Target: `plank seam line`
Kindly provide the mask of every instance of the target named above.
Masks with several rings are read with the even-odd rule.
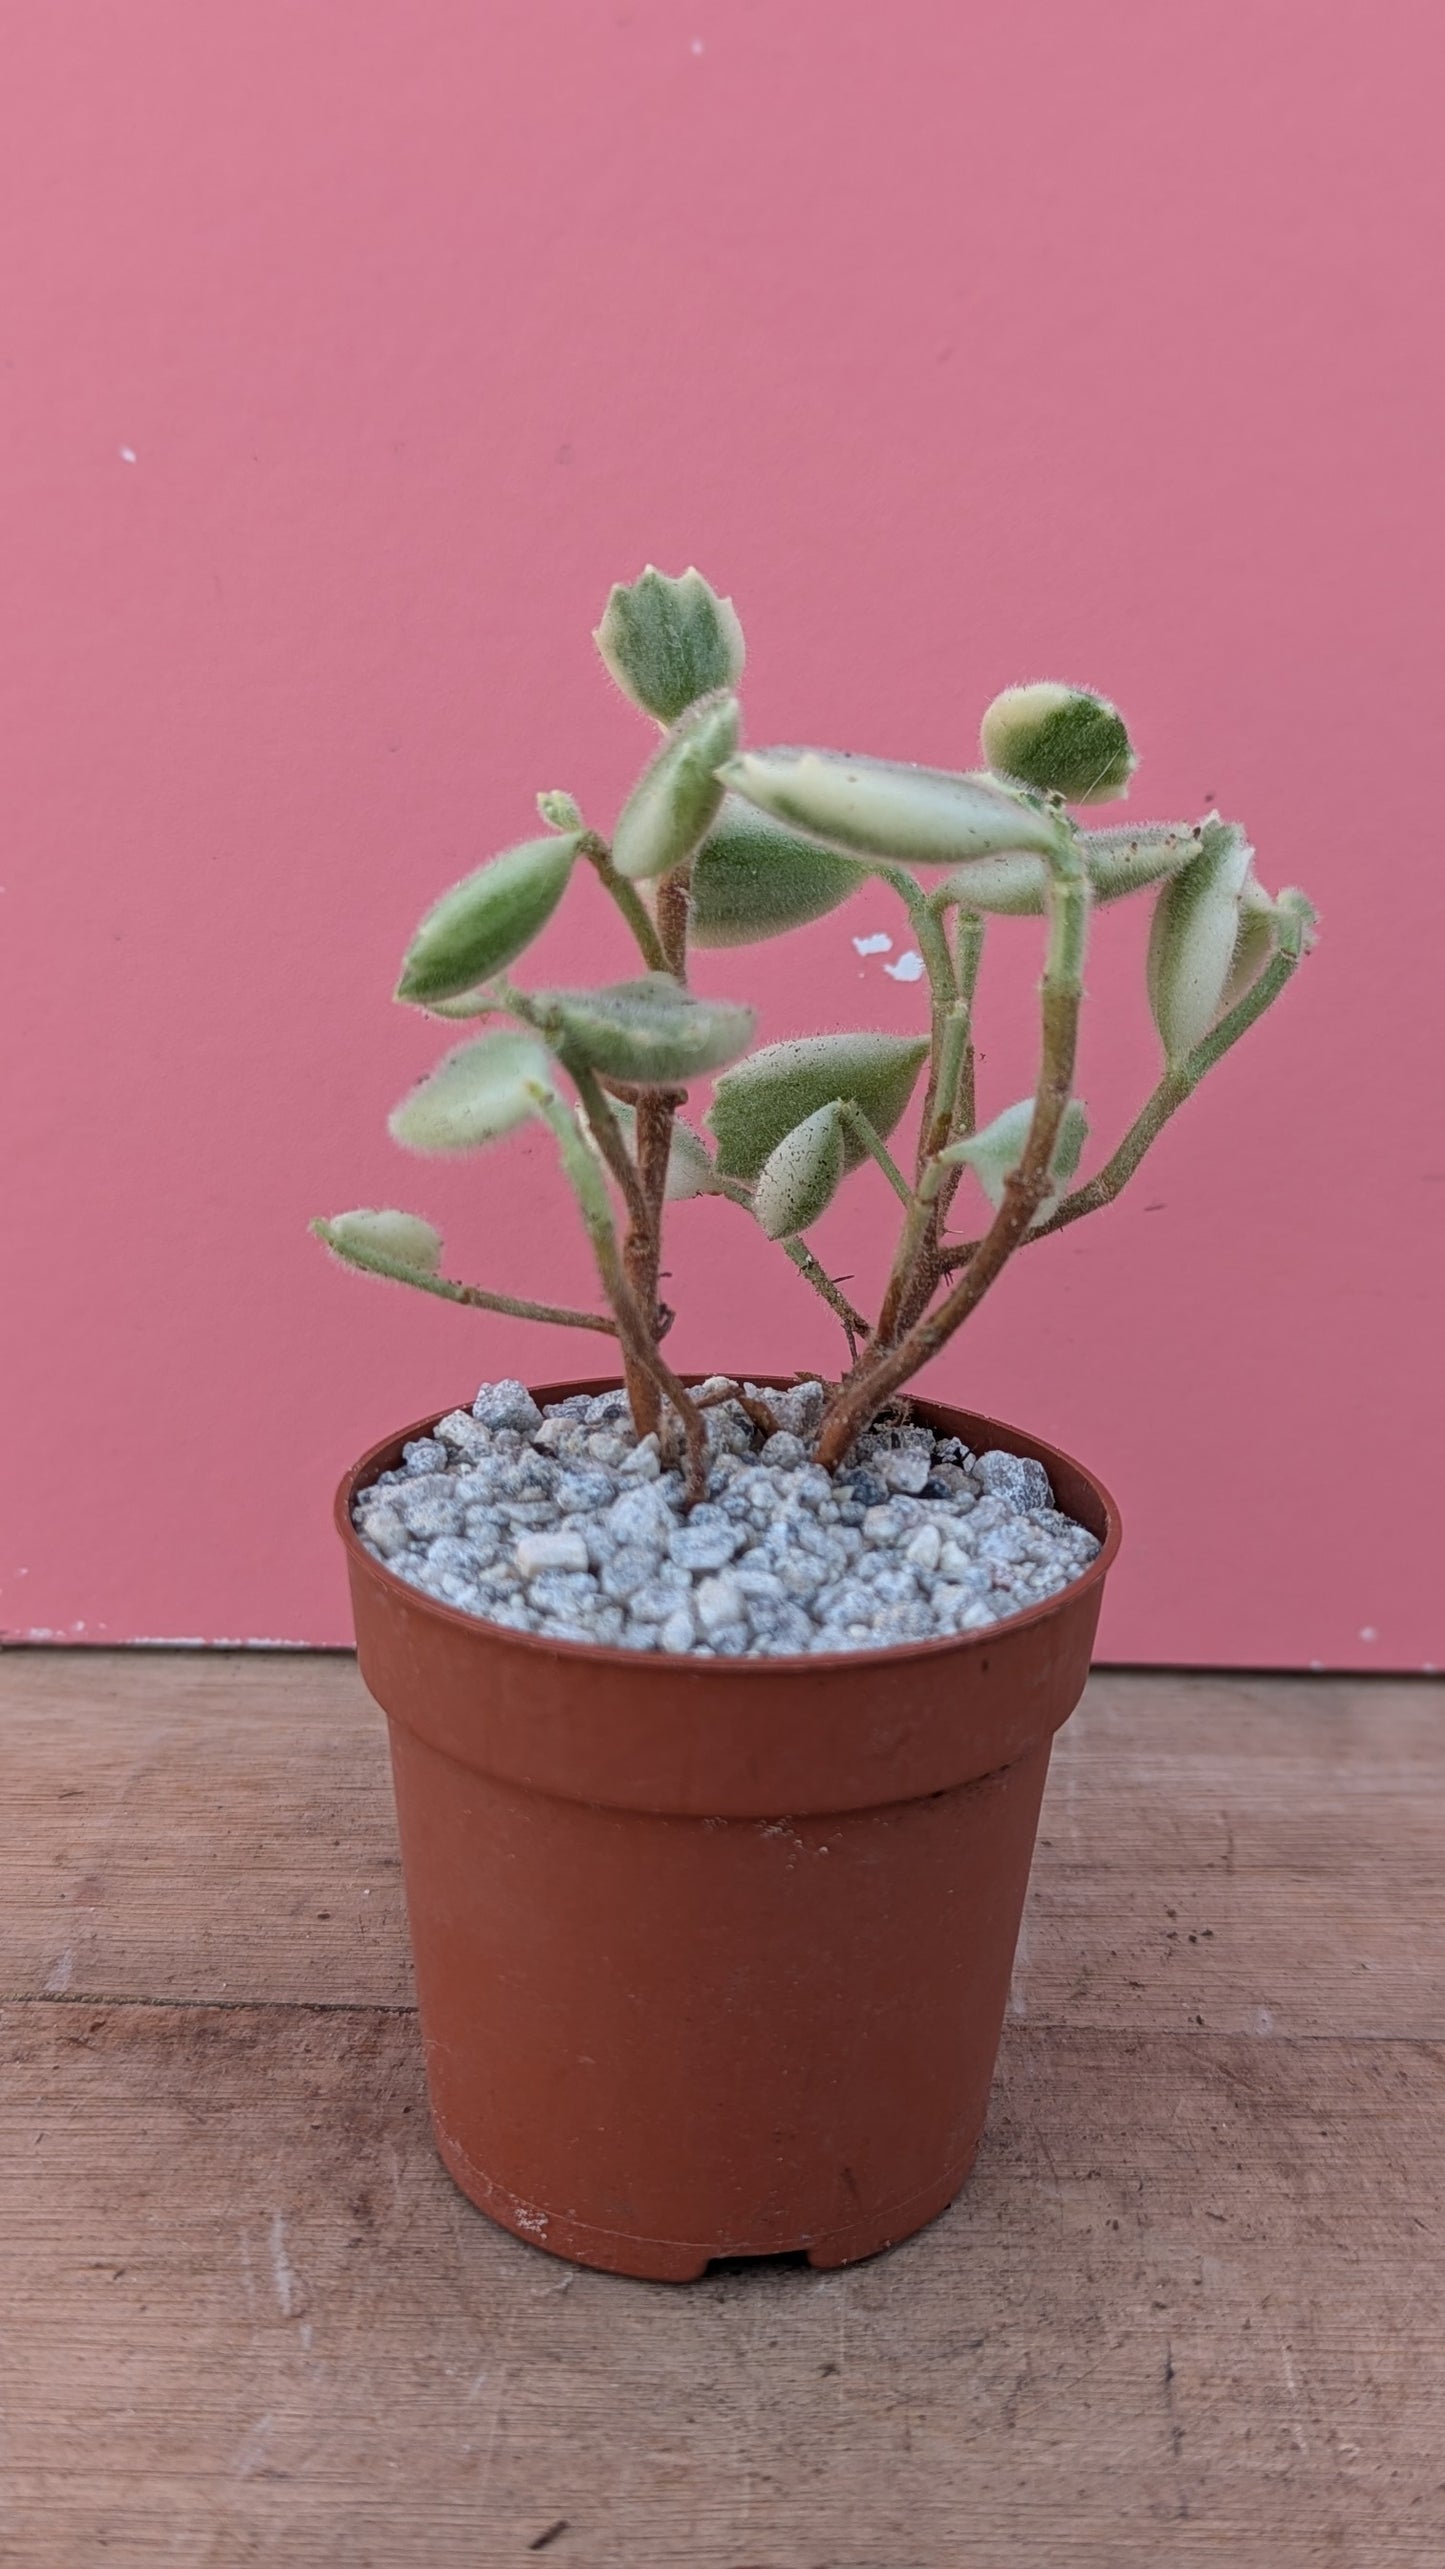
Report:
[[[1025,2027],[1006,2028],[1005,2041],[1018,2034],[1057,2034],[1076,2039],[1095,2036],[1151,2042],[1159,2040],[1199,2042],[1208,2040],[1296,2046],[1321,2043],[1378,2045],[1430,2050],[1445,2048],[1445,2033],[1382,2033],[1359,2030],[1298,2033],[1260,2032],[1249,2028],[1074,2025],[1064,2020],[1035,2018]],[[257,1998],[147,1997],[69,1991],[62,1993],[0,1991],[0,2006],[50,2008],[87,2007],[226,2012],[332,2013],[416,2017],[416,2003]]]
[[[155,1997],[70,1991],[62,1992],[0,1992],[0,2006],[75,2007],[128,2007],[229,2012],[257,2012],[261,2011],[406,2016],[417,2015],[416,2003],[259,1998]]]

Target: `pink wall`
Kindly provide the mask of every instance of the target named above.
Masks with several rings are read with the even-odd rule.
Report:
[[[585,1370],[596,1342],[489,1324],[338,1273],[304,1233],[313,1210],[399,1199],[442,1219],[460,1262],[520,1291],[588,1291],[543,1148],[435,1171],[393,1152],[382,1119],[437,1039],[386,999],[402,940],[434,891],[526,828],[534,789],[564,783],[605,813],[646,743],[593,664],[588,631],[612,577],[694,558],[737,597],[751,635],[750,732],[965,763],[981,703],[1015,676],[1061,671],[1117,694],[1146,753],[1139,808],[1225,807],[1253,824],[1265,878],[1311,886],[1327,937],[1301,987],[1168,1138],[1126,1207],[1031,1254],[937,1370],[937,1387],[1033,1424],[1097,1463],[1131,1518],[1104,1644],[1118,1658],[1409,1667],[1440,1658],[1441,825],[1429,762],[1440,726],[1439,21],[1427,0],[1038,1],[1014,10],[805,0],[246,0],[70,0],[8,21],[1,395],[11,516],[2,611],[8,1266],[4,1629],[59,1636],[344,1638],[344,1589],[326,1516],[333,1477],[364,1441],[498,1371]],[[698,1206],[676,1222],[680,1357],[705,1364],[832,1358],[831,1324],[730,1208]],[[709,960],[708,987],[762,986],[769,1034],[811,1021],[914,1025],[920,997],[854,956],[850,934],[892,922],[883,895],[759,956]],[[1098,1007],[1088,1037],[1084,1092],[1107,1121],[1153,1076],[1150,1035]],[[1141,920],[1109,920],[1090,970],[1098,1002],[1133,996]],[[550,939],[548,975],[595,967],[607,927],[592,909]],[[832,1246],[870,1267],[878,1208],[862,1180]],[[990,1039],[994,1103],[1018,1092],[1021,1040]],[[1031,932],[1008,928],[1000,984],[1027,988]]]

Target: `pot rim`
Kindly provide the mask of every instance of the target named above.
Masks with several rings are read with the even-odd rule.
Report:
[[[763,1674],[897,1666],[996,1643],[1056,1614],[1090,1588],[1101,1586],[1121,1548],[1122,1524],[1116,1501],[1095,1474],[1062,1450],[1029,1433],[946,1401],[913,1396],[915,1409],[945,1411],[995,1433],[1005,1450],[1021,1450],[1051,1468],[1057,1463],[1087,1484],[1106,1523],[1096,1557],[1078,1577],[1037,1604],[974,1631],[863,1648],[700,1660],[693,1654],[645,1652],[612,1644],[573,1641],[518,1630],[441,1601],[396,1576],[387,1563],[362,1544],[350,1514],[355,1495],[376,1480],[405,1443],[432,1433],[439,1420],[464,1404],[455,1403],[377,1441],[343,1476],[334,1495],[333,1520],[349,1559],[399,1593],[411,1605],[466,1633],[484,1633],[492,1645],[511,1645],[521,1652],[638,1672],[667,1670],[675,1676],[694,1670],[740,1682]],[[538,1405],[586,1392],[596,1395],[623,1388],[620,1377],[599,1377],[528,1386]],[[791,1388],[797,1376],[780,1378],[764,1370],[737,1373],[734,1378],[780,1389]],[[680,1376],[688,1387],[713,1378],[708,1372],[691,1371]]]

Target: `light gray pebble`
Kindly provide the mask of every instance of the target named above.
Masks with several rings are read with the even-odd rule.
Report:
[[[448,1412],[431,1435],[408,1440],[401,1463],[356,1497],[355,1524],[366,1547],[418,1591],[518,1632],[712,1659],[875,1649],[935,1635],[980,1631],[1065,1589],[1099,1552],[1096,1539],[1057,1508],[1043,1467],[995,1448],[976,1458],[959,1439],[938,1440],[913,1423],[869,1431],[837,1483],[808,1458],[823,1408],[823,1388],[813,1381],[762,1394],[779,1426],[765,1438],[731,1399],[708,1410],[708,1498],[688,1512],[679,1469],[664,1465],[656,1436],[636,1442],[622,1394],[576,1395],[542,1413],[520,1383],[482,1386],[472,1410]],[[718,1376],[707,1389],[731,1394],[734,1381]]]
[[[614,1601],[627,1601],[651,1581],[658,1565],[655,1551],[639,1546],[625,1546],[604,1556],[599,1567],[600,1584],[604,1593]]]
[[[746,1626],[748,1621],[746,1597],[737,1576],[724,1572],[703,1579],[695,1590],[692,1602],[698,1622],[709,1638],[715,1641],[718,1632],[734,1625]]]
[[[581,1534],[573,1531],[525,1533],[517,1543],[515,1553],[516,1565],[523,1576],[529,1578],[546,1571],[586,1571],[589,1567],[586,1540]]]
[[[915,1570],[931,1572],[937,1568],[942,1548],[942,1535],[937,1524],[927,1523],[917,1528],[904,1545],[904,1559]]]
[[[612,1476],[605,1471],[582,1469],[565,1469],[559,1472],[553,1486],[553,1493],[558,1508],[566,1511],[595,1509],[608,1505],[616,1494]]]
[[[473,1420],[493,1430],[513,1430],[529,1436],[542,1422],[542,1413],[524,1385],[511,1379],[495,1384],[482,1384],[471,1407]]]
[[[740,1529],[715,1508],[704,1502],[671,1535],[668,1542],[669,1557],[676,1564],[691,1571],[706,1572],[719,1570],[732,1559],[744,1540]]]
[[[650,1623],[663,1623],[674,1613],[679,1604],[687,1601],[691,1592],[691,1579],[687,1573],[668,1565],[667,1569],[634,1590],[629,1600],[630,1611],[636,1619]]]
[[[413,1497],[403,1493],[399,1498],[397,1511],[412,1537],[427,1541],[459,1532],[463,1512],[454,1497],[427,1489]]]
[[[821,1422],[825,1401],[824,1387],[820,1381],[808,1380],[784,1390],[771,1389],[765,1394],[782,1431],[791,1433],[807,1443],[814,1437]]]
[[[609,1530],[619,1542],[655,1541],[659,1546],[665,1543],[678,1521],[660,1482],[650,1482],[625,1491],[613,1501],[607,1512],[606,1521]]]
[[[905,1521],[899,1510],[889,1505],[885,1504],[869,1508],[864,1515],[861,1528],[865,1543],[871,1546],[882,1547],[898,1544],[905,1531]]]
[[[528,1603],[539,1615],[548,1618],[559,1616],[570,1621],[581,1620],[586,1609],[601,1602],[597,1581],[589,1571],[554,1569],[531,1576],[528,1581]]]
[[[368,1511],[364,1520],[363,1530],[367,1543],[385,1559],[404,1552],[411,1538],[401,1517],[391,1506],[379,1506]]]
[[[1032,1458],[1018,1457],[997,1448],[980,1454],[974,1466],[974,1475],[988,1495],[1005,1500],[1011,1509],[1024,1514],[1036,1508],[1053,1508],[1053,1493],[1045,1468]]]
[[[450,1459],[447,1446],[435,1437],[423,1437],[408,1442],[403,1447],[403,1461],[406,1472],[413,1475],[430,1474],[443,1470]]]
[[[920,1448],[906,1448],[880,1457],[874,1467],[891,1490],[917,1496],[930,1475],[932,1466],[929,1454]]]

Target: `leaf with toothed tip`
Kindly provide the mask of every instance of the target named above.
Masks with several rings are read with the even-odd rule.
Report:
[[[738,684],[745,661],[744,635],[730,598],[720,597],[694,567],[675,579],[649,565],[635,583],[614,585],[594,638],[605,666],[623,692],[662,723],[671,724],[702,697]]]

